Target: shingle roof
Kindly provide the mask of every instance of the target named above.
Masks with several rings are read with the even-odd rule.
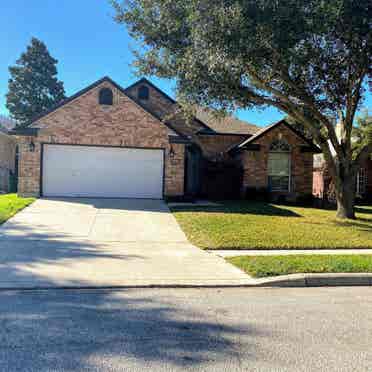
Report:
[[[233,116],[216,117],[216,115],[212,111],[202,108],[196,109],[196,117],[203,122],[209,127],[216,132],[222,134],[232,134],[253,135],[258,132],[261,128],[255,125],[239,119]],[[199,132],[203,134],[203,130]]]
[[[189,136],[197,133],[218,134],[253,135],[261,129],[257,126],[244,121],[240,120],[233,116],[216,117],[211,110],[199,108],[193,121],[193,125],[187,125],[181,114],[174,115],[174,116],[166,120],[167,115],[160,115],[149,107],[141,103],[132,95],[128,94],[131,87],[137,84],[145,82],[158,91],[174,105],[178,103],[146,79],[144,78],[135,83],[131,86],[125,89],[106,76],[102,78],[68,98],[67,98],[47,111],[35,118],[25,132],[17,130],[13,130],[14,134],[21,133],[25,136],[27,131],[36,130],[35,122],[50,113],[62,106],[70,102],[105,81],[107,81],[129,97],[149,113],[155,116],[165,124],[182,136]]]
[[[162,118],[154,112],[147,107],[146,107],[138,100],[130,96],[126,93],[125,89],[118,84],[109,77],[105,76],[87,87],[83,89],[71,96],[62,101],[45,112],[41,114],[32,120],[26,128],[16,129],[12,130],[12,134],[19,135],[32,135],[36,133],[39,128],[34,126],[37,121],[43,117],[51,113],[57,109],[79,97],[104,82],[108,82],[146,111],[156,118],[164,123],[168,127],[179,135],[186,140],[188,140],[184,134],[178,131],[178,129],[173,127],[172,124],[167,121],[162,120]]]

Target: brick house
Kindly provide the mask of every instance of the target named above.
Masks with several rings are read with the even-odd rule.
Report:
[[[317,200],[328,203],[336,203],[334,185],[322,154],[314,155],[313,185],[313,195]],[[369,157],[361,165],[357,174],[355,188],[356,198],[362,201],[372,201],[372,152]],[[341,132],[341,128],[339,124],[337,124],[335,129],[337,137],[340,137]]]
[[[322,157],[321,157],[315,161],[313,175],[313,196],[320,201],[334,203],[336,202],[335,198],[333,182],[332,181],[328,170]],[[357,174],[356,185],[356,197],[362,201],[372,201],[372,153],[370,157],[361,166]]]
[[[195,117],[187,118],[180,112],[178,103],[146,79],[141,79],[127,88],[123,88],[109,78],[105,77],[67,99],[52,109],[37,118],[26,128],[13,131],[19,142],[19,167],[18,190],[21,195],[48,196],[126,197],[131,198],[178,198],[201,195],[206,182],[213,183],[207,172],[211,163],[224,171],[225,164],[240,170],[242,176],[238,191],[243,194],[247,188],[266,188],[274,194],[294,198],[312,193],[312,156],[318,149],[283,120],[263,129],[231,117],[217,118],[207,111],[199,110]],[[224,175],[223,184],[228,185],[232,180]]]
[[[16,170],[16,141],[14,137],[9,135],[4,131],[0,130],[0,192],[8,192],[10,188],[10,180],[11,174],[14,174]]]

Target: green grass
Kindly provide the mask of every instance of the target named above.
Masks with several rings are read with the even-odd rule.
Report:
[[[311,208],[279,205],[260,202],[238,201],[236,202],[225,202],[221,207],[182,207],[172,208],[174,215],[190,241],[201,248],[218,249],[327,249],[350,248],[372,248],[372,206],[357,207],[357,219],[344,221],[335,219],[335,211]]]
[[[289,274],[300,273],[372,273],[372,255],[291,255],[289,256],[240,256],[227,259],[228,261],[254,277],[266,277]]]
[[[0,224],[4,223],[5,221],[30,204],[36,199],[32,198],[23,198],[19,197],[15,194],[5,194],[0,196]]]

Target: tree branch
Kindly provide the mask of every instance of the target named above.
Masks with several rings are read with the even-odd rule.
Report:
[[[289,74],[286,66],[279,66],[277,71],[280,71],[280,76],[285,83],[295,92],[298,99],[309,109],[316,119],[326,127],[330,140],[333,146],[337,153],[341,153],[342,149],[341,148],[333,125],[316,107],[312,99],[305,90],[300,88],[297,84],[294,83]],[[279,56],[277,56],[277,57],[279,61]]]
[[[297,85],[293,83],[293,82],[289,75],[287,69],[286,71],[283,67],[278,69],[281,71],[281,77],[293,90],[296,94],[298,100],[302,101],[305,105],[312,113],[317,120],[324,125],[327,130],[329,138],[335,150],[339,156],[343,155],[343,152],[337,137],[333,124],[322,114],[317,110],[313,101],[308,95],[306,91],[299,89]],[[268,91],[281,100],[286,104],[291,106],[295,105],[288,97],[276,89],[266,82],[256,74],[253,70],[248,67],[249,74],[254,77],[255,81],[259,88],[263,89]],[[314,126],[312,122],[309,127],[309,129]],[[305,115],[300,115],[303,117]]]
[[[285,102],[283,102],[277,99],[277,100],[270,99],[253,93],[250,89],[244,86],[239,86],[243,93],[244,92],[249,93],[251,96],[254,95],[254,99],[259,103],[264,104],[271,105],[287,113],[297,120],[304,123],[305,125],[310,131],[317,144],[319,145],[329,166],[330,171],[334,176],[337,173],[336,164],[330,148],[327,139],[322,136],[319,130],[315,128],[314,122],[311,122],[297,106],[285,97]]]

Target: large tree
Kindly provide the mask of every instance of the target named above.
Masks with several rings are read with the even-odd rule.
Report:
[[[143,43],[142,52],[137,52],[136,64],[140,73],[177,79],[177,91],[182,100],[211,107],[227,109],[248,108],[255,106],[274,106],[305,126],[322,150],[335,183],[338,207],[337,216],[341,218],[354,218],[355,182],[358,164],[372,152],[372,139],[364,140],[365,145],[354,148],[351,139],[351,135],[355,114],[359,107],[371,76],[372,34],[372,0],[150,0],[130,0],[123,3],[114,1],[117,22],[125,24],[131,35]],[[336,136],[335,121],[341,121],[341,136]]]
[[[6,97],[6,106],[10,113],[12,118],[16,120],[19,126],[25,126],[35,117],[59,102],[65,98],[65,93],[63,83],[57,79],[57,70],[56,65],[58,61],[51,56],[45,44],[36,38],[32,38],[31,43],[26,50],[16,62],[15,66],[9,67],[11,78],[9,79],[8,90]]]

